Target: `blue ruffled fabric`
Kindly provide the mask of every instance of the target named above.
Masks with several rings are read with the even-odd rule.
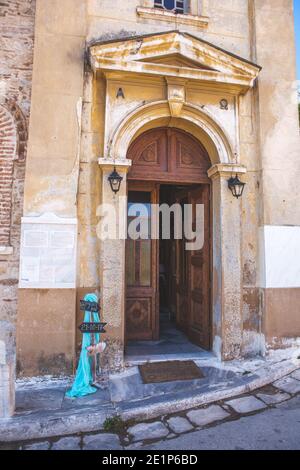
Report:
[[[74,382],[72,387],[68,392],[67,390],[66,396],[70,398],[82,397],[96,392],[98,388],[96,388],[91,385],[93,381],[92,370],[92,358],[88,354],[87,348],[91,345],[91,333],[84,333],[82,341],[82,348]],[[90,322],[92,317],[92,322],[101,322],[98,313],[94,312],[89,312],[85,311],[84,322]],[[98,297],[94,294],[87,294],[84,298],[85,301],[98,302]],[[100,334],[96,333],[95,336],[96,343],[100,342]]]

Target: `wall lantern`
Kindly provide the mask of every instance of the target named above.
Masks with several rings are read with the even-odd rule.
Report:
[[[114,193],[116,194],[120,190],[120,186],[123,179],[123,177],[119,175],[120,174],[116,171],[116,167],[115,166],[113,172],[109,175],[108,180],[110,183],[111,188]]]
[[[246,183],[241,182],[239,179],[237,173],[235,177],[231,177],[228,181],[228,186],[232,193],[234,197],[239,198],[242,196],[244,189]]]

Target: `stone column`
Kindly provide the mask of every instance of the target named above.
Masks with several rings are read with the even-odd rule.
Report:
[[[125,305],[125,239],[120,238],[120,230],[122,226],[125,227],[127,215],[127,206],[126,202],[127,190],[126,178],[128,169],[131,164],[131,160],[121,161],[105,160],[100,158],[99,162],[102,172],[102,204],[99,208],[98,214],[100,217],[97,233],[99,237],[102,234],[105,223],[110,222],[110,227],[115,230],[115,239],[108,238],[100,241],[100,280],[101,312],[103,321],[107,323],[104,339],[107,343],[107,348],[103,356],[103,362],[102,367],[111,369],[117,369],[123,366],[124,352],[124,327]],[[112,191],[108,178],[114,167],[123,179],[121,183],[119,192],[116,194]]]
[[[246,173],[246,168],[238,165],[216,164],[207,173],[212,180],[213,192],[213,226],[212,230],[213,242],[213,288],[212,299],[213,321],[213,350],[221,360],[229,360],[240,357],[242,341],[242,273],[241,232],[241,201],[234,197],[228,187],[228,179],[235,174],[241,175]]]

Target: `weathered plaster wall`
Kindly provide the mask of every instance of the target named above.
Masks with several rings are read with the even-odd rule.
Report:
[[[23,189],[24,185],[27,131],[30,109],[34,31],[35,0],[12,0],[0,3],[0,11],[0,180],[0,329],[0,417],[7,416],[13,411],[14,405],[15,347],[15,335],[17,304],[17,294],[19,259],[20,232],[21,218],[23,210]]]
[[[84,85],[84,62],[86,23],[86,2],[81,0],[37,0],[36,7],[35,38],[32,103],[31,111],[26,172],[24,211],[25,218],[49,213],[68,218],[77,217],[81,125],[82,127],[82,104]],[[39,337],[40,348],[34,349],[29,335],[18,334],[18,353],[19,373],[30,374],[39,373],[39,357],[43,357],[43,372],[56,371],[59,363],[61,372],[72,372],[71,359],[74,355],[75,339],[75,328],[76,288],[71,289],[55,288],[41,292],[37,289],[20,290],[18,323],[19,333],[29,317],[36,320],[31,323],[31,334]],[[57,334],[57,341],[49,342],[48,331],[42,327],[48,320],[55,323],[55,318],[60,319],[65,331],[63,340]],[[30,304],[25,300],[30,298]]]
[[[74,289],[63,289],[61,292],[54,289],[21,289],[19,293],[19,303],[22,307],[22,312],[18,317],[18,322],[17,341],[18,349],[17,372],[19,376],[23,375],[28,376],[54,374],[60,375],[64,372],[73,373],[75,334],[75,314]]]
[[[299,144],[299,127],[296,92],[296,61],[293,12],[293,0],[255,0],[255,11],[256,57],[263,69],[259,78],[259,111],[261,154],[261,163],[263,171],[263,179],[262,179],[264,199],[263,220],[263,225],[299,225],[300,219],[300,208],[299,203],[300,190],[298,182],[300,173]]]
[[[146,19],[138,17],[136,13],[137,6],[149,6],[153,5],[153,0],[133,0],[125,2],[121,0],[116,0],[112,9],[110,0],[87,0],[89,20],[87,35],[88,40],[113,39],[118,37],[158,32],[177,29],[189,32],[241,56],[245,58],[250,58],[248,11],[248,0],[200,0],[196,6],[193,1],[192,14],[204,14],[209,17],[208,27],[204,28],[188,25],[180,24],[180,22],[170,22]]]
[[[243,180],[247,183],[241,203],[242,205],[242,248],[241,252],[243,267],[243,277],[242,281],[243,289],[243,344],[242,353],[245,355],[251,355],[263,352],[264,348],[264,339],[261,332],[261,311],[259,290],[258,283],[259,261],[259,239],[257,227],[259,226],[260,214],[260,207],[262,196],[260,181],[261,176],[260,165],[260,152],[258,135],[259,127],[259,122],[257,114],[257,101],[258,89],[256,87],[244,97],[240,99],[240,143],[241,161],[247,168],[247,174]]]
[[[98,158],[103,153],[104,139],[105,104],[105,94],[106,88],[104,80],[96,80],[90,70],[87,70],[84,78],[84,88],[80,163],[79,183],[77,200],[78,202],[78,220],[79,224],[78,243],[78,261],[77,298],[76,317],[78,326],[82,321],[84,312],[80,311],[80,301],[86,293],[94,292],[100,295],[100,276],[101,272],[100,263],[100,243],[96,232],[99,219],[97,216],[97,208],[101,199],[101,172],[99,171]],[[80,350],[82,336],[77,328],[76,339],[76,352]]]
[[[296,90],[296,64],[293,9],[293,0],[255,0],[254,5],[256,45],[256,59],[263,67],[259,80],[259,103],[258,112],[260,139],[260,154],[261,160],[263,205],[261,209],[261,239],[260,268],[262,273],[260,285],[262,289],[264,330],[269,346],[276,346],[291,344],[292,338],[300,337],[300,328],[298,317],[300,290],[300,264],[294,248],[300,244],[300,207],[299,203],[300,193],[299,182],[300,172],[300,145]],[[267,256],[271,249],[271,256]],[[271,268],[269,263],[272,259]]]
[[[26,171],[25,199],[24,210],[25,215],[36,215],[46,212],[53,212],[57,215],[66,217],[77,216],[76,200],[77,194],[81,118],[83,90],[86,4],[80,0],[53,0],[47,1],[37,0],[35,38],[32,102],[28,147],[28,157]]]

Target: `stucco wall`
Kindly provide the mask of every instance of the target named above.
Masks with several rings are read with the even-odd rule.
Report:
[[[264,331],[269,346],[292,344],[292,340],[300,335],[298,312],[300,295],[300,263],[295,248],[300,242],[300,208],[299,204],[300,190],[298,182],[300,174],[300,150],[299,127],[296,90],[296,60],[294,30],[293,0],[255,0],[255,15],[256,59],[263,67],[259,80],[259,95],[258,112],[260,147],[261,189],[263,197],[263,204],[261,208],[261,254],[261,275],[260,286],[262,290]],[[278,303],[279,298],[283,299]]]
[[[36,6],[35,38],[32,103],[29,134],[24,207],[24,216],[37,216],[49,213],[70,218],[77,217],[77,193],[78,189],[82,102],[84,82],[84,63],[86,20],[86,2],[79,0],[56,1],[52,0],[46,2],[39,0]],[[76,289],[58,289],[54,286],[50,292],[45,291],[43,297],[35,290],[20,291],[18,324],[20,333],[28,308],[34,312],[30,318],[35,316],[34,311],[40,311],[40,299],[44,298],[44,303],[48,304],[42,315],[54,319],[56,315],[61,316],[65,329],[64,342],[54,338],[51,352],[46,346],[36,350],[34,358],[36,367],[32,366],[33,360],[32,345],[27,334],[18,334],[19,373],[38,373],[39,358],[43,358],[44,370],[54,371],[53,365],[60,362],[62,371],[71,372],[75,341],[75,315]],[[40,345],[48,343],[48,332],[42,328],[43,319],[37,313],[37,322],[31,331],[39,335]],[[68,307],[58,311],[58,306],[67,303]],[[27,295],[31,300],[31,304],[24,302]],[[55,297],[57,307],[51,302]],[[61,364],[61,356],[66,358]]]

